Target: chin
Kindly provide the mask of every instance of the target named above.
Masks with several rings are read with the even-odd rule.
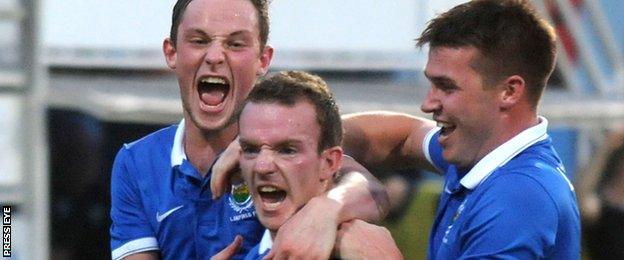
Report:
[[[230,116],[226,118],[221,116],[220,115],[218,119],[214,118],[216,116],[206,115],[202,115],[199,117],[193,117],[193,120],[195,124],[196,125],[203,131],[209,132],[220,131],[226,128],[232,124],[233,121]]]
[[[268,217],[259,215],[259,217],[258,217],[260,221],[263,226],[271,231],[277,232],[278,229],[286,222],[286,218],[283,219],[278,217]]]

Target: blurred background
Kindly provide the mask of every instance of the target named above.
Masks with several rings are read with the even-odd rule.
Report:
[[[110,197],[109,193],[110,169],[115,154],[121,145],[182,118],[176,77],[167,69],[161,50],[162,40],[169,34],[171,10],[175,1],[131,0],[0,0],[0,165],[0,205],[12,205],[12,259],[110,259],[108,236]],[[427,50],[416,50],[414,41],[432,16],[464,1],[450,0],[295,0],[273,0],[271,7],[271,30],[269,42],[276,50],[271,70],[295,69],[309,71],[323,76],[336,94],[342,113],[376,109],[392,110],[421,115],[419,105],[426,91],[427,83],[422,74]],[[604,183],[615,183],[601,176],[603,145],[620,142],[623,135],[614,135],[624,124],[624,0],[533,0],[534,5],[555,27],[559,36],[557,66],[538,111],[551,121],[550,133],[582,200],[590,197],[589,209],[611,207],[598,212],[624,211],[624,196],[604,195],[601,189],[616,189]],[[441,178],[430,173],[387,173],[386,183],[392,199],[393,209],[386,223],[407,259],[424,259],[428,234],[436,206]],[[586,247],[595,251],[623,253],[624,246],[615,247],[604,241],[619,236],[605,233],[609,230],[624,231],[623,217],[604,222],[600,217],[585,226],[609,223],[604,232],[591,226],[585,229],[599,235],[584,234]],[[596,259],[609,259],[612,255],[594,255]],[[624,166],[620,165],[620,175],[624,176]],[[591,242],[596,237],[604,240]],[[584,255],[590,257],[589,249]]]

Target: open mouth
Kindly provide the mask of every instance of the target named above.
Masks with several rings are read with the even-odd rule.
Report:
[[[198,88],[199,95],[203,103],[209,106],[216,107],[223,103],[228,94],[230,89],[230,85],[224,78],[218,77],[209,76],[201,79],[198,84]]]
[[[278,207],[283,201],[287,195],[286,191],[280,189],[274,186],[262,186],[258,187],[258,192],[265,207],[269,209],[274,209]]]
[[[437,124],[438,127],[441,127],[440,134],[440,136],[447,136],[449,135],[455,130],[456,126],[452,124],[438,121]]]

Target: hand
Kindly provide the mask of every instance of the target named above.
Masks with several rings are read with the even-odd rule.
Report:
[[[215,255],[211,257],[211,260],[227,260],[232,258],[241,247],[242,245],[242,241],[243,239],[241,235],[236,235],[236,236],[233,242],[221,251]]]
[[[284,224],[280,227],[274,240],[273,246],[270,252],[264,259],[329,259],[335,241],[338,223],[338,203],[325,197],[316,197],[312,199],[300,210]]]
[[[404,259],[396,245],[390,233],[386,228],[368,223],[360,220],[353,220],[341,224],[337,234],[336,243],[334,249],[334,256],[343,259]]]
[[[229,187],[228,182],[231,176],[235,173],[240,171],[239,166],[240,145],[237,137],[233,142],[231,142],[215,163],[212,168],[210,184],[213,199],[217,199],[225,193],[227,192],[227,188]]]

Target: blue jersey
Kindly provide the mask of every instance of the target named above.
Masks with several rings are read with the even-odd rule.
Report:
[[[477,259],[488,257],[511,259],[580,259],[580,219],[573,187],[565,175],[562,163],[558,157],[546,132],[547,122],[545,118],[540,118],[541,123],[522,132],[488,154],[472,168],[464,172],[443,160],[441,147],[437,141],[440,131],[432,131],[425,140],[423,147],[429,161],[446,174],[445,186],[441,196],[430,238],[428,259]]]
[[[217,200],[212,200],[209,185],[210,172],[203,177],[186,159],[182,143],[184,128],[183,121],[178,127],[172,126],[155,132],[133,143],[124,145],[117,154],[113,167],[111,182],[112,205],[111,212],[112,224],[110,230],[112,254],[112,259],[119,259],[134,253],[157,250],[163,259],[207,259],[222,250],[234,240],[235,235],[240,234],[244,237],[243,249],[239,251],[235,258],[242,259],[253,245],[259,242],[264,229],[257,219],[249,192],[244,185],[233,187],[231,193]]]
[[[247,260],[260,260],[264,258],[269,253],[272,246],[272,239],[269,230],[266,230],[263,236],[261,241],[254,247],[249,251],[247,255],[244,259]]]

